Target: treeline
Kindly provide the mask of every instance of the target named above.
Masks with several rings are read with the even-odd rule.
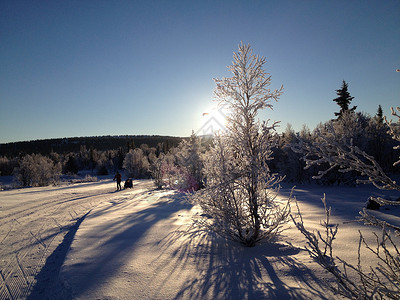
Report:
[[[299,147],[299,142],[311,145],[317,145],[323,142],[327,137],[345,150],[352,146],[356,146],[362,151],[374,158],[377,163],[381,166],[383,171],[388,174],[399,173],[399,167],[392,164],[397,160],[399,156],[398,150],[394,149],[396,142],[389,133],[389,127],[380,114],[372,116],[359,112],[347,111],[342,114],[340,118],[321,123],[313,130],[311,130],[305,126],[298,132],[295,132],[290,124],[288,124],[285,131],[279,136],[276,148],[274,150],[274,159],[270,162],[270,166],[273,171],[286,176],[286,180],[295,183],[316,183],[326,185],[341,185],[354,184],[357,178],[361,178],[361,174],[354,172],[344,172],[337,167],[332,168],[325,176],[318,178],[314,178],[323,170],[330,169],[330,164],[325,162],[320,165],[315,165],[306,169],[306,162],[302,159],[304,155],[295,150]]]
[[[175,138],[159,142],[154,148],[146,144],[135,145],[134,141],[125,140],[126,144],[117,149],[99,150],[81,145],[79,151],[64,153],[52,152],[48,155],[36,154],[20,154],[14,157],[0,156],[0,169],[1,175],[13,175],[17,185],[26,186],[51,184],[62,174],[74,175],[82,171],[95,175],[103,175],[112,174],[118,170],[125,172],[123,177],[140,178],[153,178],[158,188],[167,187],[181,189],[197,189],[202,187],[207,180],[204,175],[204,162],[209,160],[208,148],[212,142],[211,138],[200,138],[193,134],[190,138],[182,139]],[[391,163],[398,158],[398,151],[394,149],[395,142],[389,133],[389,128],[378,108],[378,112],[374,117],[361,112],[345,111],[336,119],[318,125],[315,129],[311,130],[305,126],[299,132],[295,132],[289,123],[284,132],[275,136],[272,158],[268,163],[271,171],[285,176],[285,180],[295,183],[303,183],[310,182],[329,185],[337,184],[342,185],[353,184],[360,175],[354,172],[341,172],[338,168],[334,168],[327,174],[318,180],[312,179],[320,171],[330,167],[325,164],[306,169],[306,164],[302,159],[302,155],[294,150],[299,140],[311,144],[320,142],[321,138],[333,130],[335,134],[335,140],[340,145],[354,145],[375,159],[386,173],[396,173],[400,170]]]
[[[279,137],[277,146],[275,150],[275,158],[271,163],[271,169],[286,176],[286,180],[299,183],[306,182],[315,182],[328,185],[337,184],[353,184],[362,174],[342,169],[331,162],[326,161],[307,166],[306,159],[300,150],[306,148],[321,148],[322,144],[327,144],[328,148],[334,146],[340,148],[343,156],[354,147],[367,154],[358,162],[372,165],[372,161],[366,162],[364,158],[368,156],[378,164],[384,173],[399,173],[399,167],[392,164],[399,156],[396,146],[396,142],[391,131],[398,128],[397,123],[389,127],[389,123],[385,118],[380,104],[377,109],[376,115],[372,116],[361,112],[356,112],[357,105],[350,108],[351,101],[355,98],[350,95],[347,82],[343,81],[342,85],[336,92],[338,97],[332,100],[340,107],[340,111],[334,113],[336,118],[320,124],[311,132],[305,125],[297,134],[289,124],[284,133]]]
[[[14,186],[43,186],[57,183],[61,175],[76,175],[80,173],[94,175],[108,175],[123,170],[125,178],[150,178],[155,176],[157,167],[162,160],[161,172],[166,181],[157,187],[179,188],[186,184],[186,179],[182,179],[183,174],[188,175],[186,170],[193,170],[185,166],[192,155],[187,149],[187,142],[193,143],[194,138],[197,144],[201,139],[193,136],[189,138],[167,137],[154,136],[150,137],[141,136],[128,139],[124,139],[120,137],[99,137],[93,139],[100,143],[100,149],[106,148],[100,140],[123,140],[126,144],[114,150],[117,143],[112,144],[111,149],[103,150],[99,150],[92,147],[88,148],[86,143],[80,146],[78,151],[67,152],[64,146],[60,152],[52,151],[48,154],[36,153],[26,153],[19,151],[17,155],[12,157],[0,156],[0,176],[14,176]],[[202,144],[198,148],[198,154],[210,144],[211,138],[202,138]],[[200,176],[196,176],[197,183],[202,180]],[[54,146],[56,141],[63,141],[63,139],[52,140]],[[143,141],[151,141],[152,147]],[[41,145],[46,145],[49,141],[44,141]],[[201,172],[200,166],[196,172]],[[81,139],[87,141],[86,137]],[[80,139],[72,139],[75,141]]]
[[[154,155],[158,156],[161,152],[166,153],[172,148],[177,146],[183,139],[179,137],[165,136],[104,136],[102,137],[89,137],[54,139],[32,141],[3,144],[0,145],[0,176],[14,176],[14,184],[18,186],[41,186],[57,182],[61,174],[75,175],[82,171],[89,172],[93,175],[106,175],[123,169],[124,160],[126,155],[132,150],[140,149],[145,157]],[[150,177],[148,169],[146,172],[140,172],[139,177]]]
[[[176,147],[182,139],[181,137],[151,135],[124,135],[122,136],[108,136],[86,137],[60,138],[29,141],[6,143],[0,144],[0,156],[5,156],[10,158],[27,154],[40,154],[46,156],[53,152],[61,154],[66,154],[71,152],[76,153],[80,152],[83,145],[88,149],[95,149],[98,151],[114,150],[122,148],[134,148],[143,144],[154,147],[162,143],[165,151],[172,147]]]

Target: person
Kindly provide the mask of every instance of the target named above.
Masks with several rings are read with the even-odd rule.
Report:
[[[117,184],[117,190],[122,190],[121,184],[122,178],[121,174],[117,171],[116,175],[115,175],[113,180],[116,180]]]
[[[131,188],[133,188],[133,183],[131,178],[129,178],[125,181],[124,188],[124,189]]]

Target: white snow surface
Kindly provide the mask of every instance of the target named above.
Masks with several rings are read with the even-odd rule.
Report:
[[[155,190],[151,180],[135,180],[133,188],[114,193],[115,185],[110,179],[99,182],[4,191],[0,191],[0,276],[0,299],[216,299],[343,299],[330,291],[326,281],[332,282],[332,277],[310,258],[304,249],[305,239],[290,221],[278,239],[272,243],[264,243],[250,249],[211,233],[199,230],[193,222],[201,213],[199,207],[188,204],[184,198],[184,194],[171,190]],[[339,232],[334,244],[334,254],[356,265],[359,234],[360,229],[373,244],[372,228],[353,221],[370,195],[391,195],[368,186],[354,187],[325,187],[309,185],[296,187],[294,193],[299,203],[307,229],[321,229],[320,220],[324,219],[324,209],[320,199],[325,192],[328,204],[332,207],[332,224],[339,224]],[[392,207],[388,210],[382,207],[376,214],[400,226],[399,208]],[[374,265],[375,257],[365,249],[362,253],[362,261],[369,265]],[[285,185],[281,192],[283,198],[289,194],[291,186]]]

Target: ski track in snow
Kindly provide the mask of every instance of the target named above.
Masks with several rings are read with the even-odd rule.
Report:
[[[151,180],[135,180],[133,189],[114,193],[115,183],[108,181],[54,187],[32,188],[0,192],[0,299],[343,299],[330,291],[325,281],[332,281],[332,277],[310,258],[304,249],[305,243],[304,238],[290,222],[285,225],[281,236],[275,243],[262,244],[252,248],[246,248],[207,232],[203,232],[193,225],[193,221],[200,213],[199,207],[193,207],[183,200],[183,195],[171,190],[155,190]],[[362,231],[368,241],[374,242],[371,227],[352,222],[370,195],[389,195],[384,191],[379,191],[364,186],[359,188],[310,186],[305,185],[296,187],[294,192],[302,212],[305,225],[309,230],[321,229],[320,220],[325,219],[321,198],[325,192],[328,206],[332,206],[332,224],[339,224],[339,232],[334,244],[334,254],[352,263],[357,262],[358,230]],[[388,211],[382,210],[376,213],[400,225],[399,208]],[[365,262],[376,261],[372,255],[364,250],[362,258]],[[283,198],[290,193],[290,185],[285,185],[281,192]]]
[[[99,203],[113,196],[109,193],[113,188],[113,183],[107,182],[90,183],[49,187],[30,188],[4,191],[0,192],[0,299],[26,299],[37,282],[37,276],[45,265],[46,261],[62,242],[65,236],[77,221]],[[51,274],[51,266],[46,266]]]

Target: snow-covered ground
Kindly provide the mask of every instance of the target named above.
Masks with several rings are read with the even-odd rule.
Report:
[[[68,248],[68,239],[76,229],[75,225],[81,220],[83,216],[100,203],[113,197],[113,185],[112,180],[79,184],[65,184],[54,187],[29,188],[0,191],[0,299],[14,299],[25,298],[33,290],[37,293],[49,286],[47,283],[49,279],[54,279],[54,275],[60,269]]]
[[[134,180],[134,188],[114,193],[115,185],[110,179],[99,182],[4,191],[0,191],[0,299],[169,299],[342,299],[331,292],[324,281],[333,279],[304,251],[305,239],[290,222],[276,243],[262,244],[252,248],[246,248],[210,233],[203,232],[193,226],[193,219],[199,215],[199,207],[193,207],[184,201],[183,195],[171,190],[155,190],[150,180]],[[310,186],[297,186],[295,193],[301,209],[306,227],[310,229],[321,229],[319,221],[325,217],[321,198],[325,192],[328,204],[332,207],[332,223],[339,223],[339,234],[334,243],[337,255],[353,263],[357,261],[358,230],[362,230],[372,242],[371,228],[352,222],[370,194],[390,195],[368,186],[354,188]],[[377,214],[389,219],[400,226],[399,208],[388,210],[382,209]],[[366,263],[374,261],[374,256],[363,250],[363,259]],[[290,185],[282,189],[282,198],[290,192]]]

